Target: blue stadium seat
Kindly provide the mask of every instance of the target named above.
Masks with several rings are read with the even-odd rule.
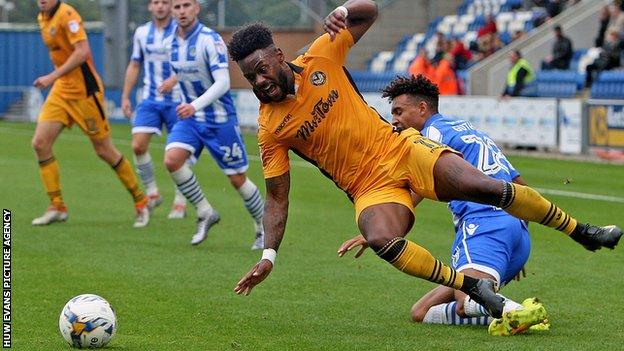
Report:
[[[600,73],[598,80],[604,82],[615,82],[624,83],[624,71],[618,70],[614,70],[612,71],[605,71]]]
[[[538,97],[554,97],[563,98],[572,97],[576,94],[578,90],[582,89],[584,85],[584,75],[572,70],[548,70],[544,71],[538,71],[536,75],[536,81],[538,85],[537,90]]]

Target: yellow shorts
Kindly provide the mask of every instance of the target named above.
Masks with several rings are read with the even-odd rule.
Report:
[[[413,211],[413,205],[410,194],[410,190],[428,199],[437,200],[435,189],[433,170],[436,163],[441,154],[448,151],[460,154],[451,148],[424,137],[417,131],[411,129],[403,132],[407,137],[390,150],[391,157],[388,161],[382,161],[379,167],[381,174],[371,174],[371,179],[378,179],[372,186],[367,186],[368,190],[354,197],[356,223],[363,209],[373,205],[385,203],[396,203],[404,205]]]
[[[100,91],[84,99],[66,99],[56,93],[52,90],[46,99],[41,109],[38,119],[39,122],[47,121],[54,122],[60,122],[70,129],[74,122],[92,139],[102,139],[110,135],[110,127],[104,111],[103,95]]]

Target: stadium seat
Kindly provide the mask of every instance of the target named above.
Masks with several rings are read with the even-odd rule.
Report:
[[[539,71],[536,73],[537,91],[538,96],[543,97],[552,97],[565,98],[574,97],[578,91],[582,89],[584,85],[584,75],[572,70],[548,70],[544,71]]]

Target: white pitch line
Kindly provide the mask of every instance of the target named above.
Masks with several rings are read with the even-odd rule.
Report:
[[[553,195],[575,198],[620,203],[624,203],[624,198],[611,196],[584,193],[541,188],[533,188],[542,194]],[[17,128],[12,128],[0,127],[0,133],[27,135],[32,136],[33,132]],[[62,135],[61,138],[68,141],[77,141],[82,142],[87,140],[85,136],[69,135]],[[313,168],[317,168],[308,162],[297,160],[290,160],[291,165],[295,165],[300,167]],[[114,143],[120,145],[131,145],[131,140],[126,139],[112,138]],[[255,162],[261,162],[259,156],[255,155],[248,155],[248,159]],[[152,140],[151,145],[163,147],[164,149],[165,143]]]

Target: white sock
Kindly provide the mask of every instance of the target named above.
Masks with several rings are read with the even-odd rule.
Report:
[[[175,195],[173,203],[175,204],[186,205],[186,200],[185,196],[181,193],[179,189],[176,186],[175,191]]]
[[[245,206],[252,217],[257,224],[261,224],[262,220],[264,206],[264,202],[256,185],[255,185],[248,177],[241,187],[237,189],[245,204]]]
[[[427,311],[422,323],[436,324],[457,325],[489,325],[492,320],[489,316],[471,317],[460,317],[456,312],[457,301],[433,306]]]
[[[157,194],[158,190],[156,182],[154,173],[154,169],[151,157],[151,155],[147,152],[141,155],[134,155],[134,159],[138,174],[148,196]]]
[[[445,312],[447,303],[433,306],[428,310],[423,319],[423,323],[434,324],[446,324],[446,312]]]
[[[212,207],[205,197],[194,174],[188,165],[184,164],[181,168],[174,172],[170,173],[175,183],[180,191],[196,208],[198,217],[205,218],[212,215],[213,211]]]
[[[525,308],[520,304],[519,304],[514,301],[503,296],[505,299],[505,301],[503,309],[503,313],[508,313],[506,312],[517,310]],[[498,294],[501,296],[503,295]]]
[[[489,316],[489,314],[485,308],[484,307],[473,300],[467,295],[465,298],[464,303],[464,311],[466,315],[472,317]]]

